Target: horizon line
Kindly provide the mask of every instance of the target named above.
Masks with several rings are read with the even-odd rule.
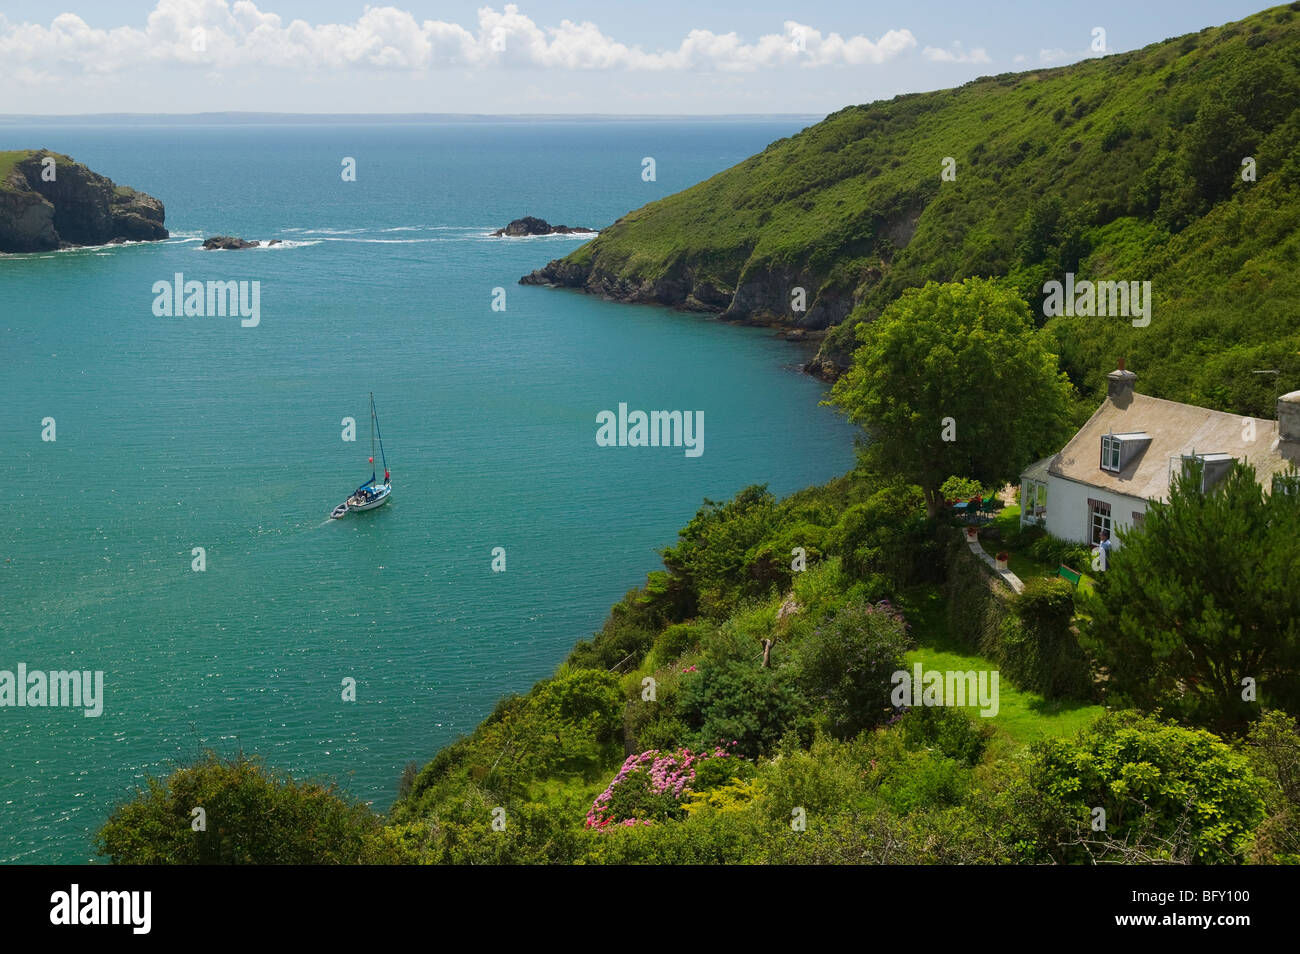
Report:
[[[0,114],[0,123],[7,124],[37,121],[149,120],[178,121],[237,119],[249,121],[302,120],[314,121],[331,120],[385,122],[410,121],[595,120],[627,119],[638,120],[818,119],[828,116],[829,112],[614,113],[602,112],[580,113],[487,113],[477,112],[455,113],[396,112],[392,113],[357,112],[300,112],[223,110],[188,113],[150,112],[123,112],[30,114],[8,113]]]

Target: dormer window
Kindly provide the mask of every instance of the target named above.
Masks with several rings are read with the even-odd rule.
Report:
[[[1228,454],[1222,453],[1201,454],[1194,452],[1172,459],[1171,464],[1171,484],[1173,479],[1172,467],[1176,464],[1184,477],[1190,477],[1196,467],[1200,472],[1199,490],[1202,494],[1211,488],[1228,474],[1235,462],[1235,458]]]
[[[1111,433],[1101,436],[1101,469],[1114,473],[1119,473],[1151,443],[1151,436],[1143,432],[1131,432],[1118,434]]]

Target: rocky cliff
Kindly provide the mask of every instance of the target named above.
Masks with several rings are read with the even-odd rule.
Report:
[[[117,184],[65,155],[43,150],[25,150],[0,153],[0,252],[35,252],[78,246],[106,244],[115,241],[150,241],[168,238],[163,202],[149,195]]]

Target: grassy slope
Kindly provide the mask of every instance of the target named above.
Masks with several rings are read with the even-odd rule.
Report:
[[[22,150],[0,150],[0,188],[4,188],[5,181],[18,163],[39,154],[46,154],[54,157],[56,161],[56,168],[68,165],[77,165],[69,156],[40,149],[24,149]]]
[[[35,150],[13,150],[11,151],[0,151],[0,188],[4,188],[4,182],[13,170],[17,163],[30,156]]]
[[[1152,326],[1137,330],[1120,321],[1058,320],[1064,365],[1078,385],[1093,394],[1118,353],[1128,353],[1144,391],[1246,412],[1270,413],[1275,391],[1258,377],[1225,385],[1219,378],[1257,367],[1282,367],[1300,387],[1300,334],[1281,301],[1298,296],[1295,175],[1284,175],[1283,162],[1296,148],[1299,113],[1292,113],[1300,51],[1300,15],[1292,5],[1134,51],[1055,69],[983,78],[960,88],[847,108],[701,184],[635,211],[569,257],[621,277],[654,278],[685,262],[700,280],[730,289],[748,277],[792,269],[811,287],[854,291],[858,318],[874,315],[908,286],[975,275],[1009,275],[1028,297],[1061,267],[1018,252],[1032,203],[1055,196],[1094,248],[1076,270],[1082,276],[1153,280],[1156,302]],[[1223,144],[1232,176],[1240,155],[1257,156],[1259,182],[1244,186],[1180,217],[1169,194],[1180,171],[1196,173],[1184,144],[1199,109],[1208,99],[1243,86],[1248,101],[1261,89],[1282,86],[1269,108],[1292,117]],[[940,182],[940,162],[946,155],[956,159],[956,182]],[[828,346],[846,351],[852,344],[843,333]],[[920,213],[909,242],[908,221]]]

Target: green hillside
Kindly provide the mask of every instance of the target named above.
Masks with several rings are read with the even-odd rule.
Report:
[[[728,318],[823,328],[846,322],[829,334],[813,370],[832,376],[845,366],[855,319],[871,318],[909,286],[975,276],[1006,276],[1039,313],[1042,282],[1073,270],[1079,278],[1153,281],[1152,324],[1140,329],[1116,319],[1056,319],[1047,324],[1059,343],[1063,366],[1087,397],[1122,353],[1138,373],[1140,391],[1271,417],[1278,379],[1248,372],[1279,368],[1283,384],[1300,387],[1300,327],[1287,306],[1300,292],[1295,272],[1300,125],[1300,3],[1266,10],[1243,21],[1067,67],[982,78],[959,88],[847,108],[700,184],[635,211],[568,256],[526,279],[575,286],[619,298],[721,312]],[[794,287],[807,289],[806,311],[791,310]],[[1244,157],[1255,159],[1257,182],[1242,182]],[[941,181],[944,157],[955,159],[955,180]]]

